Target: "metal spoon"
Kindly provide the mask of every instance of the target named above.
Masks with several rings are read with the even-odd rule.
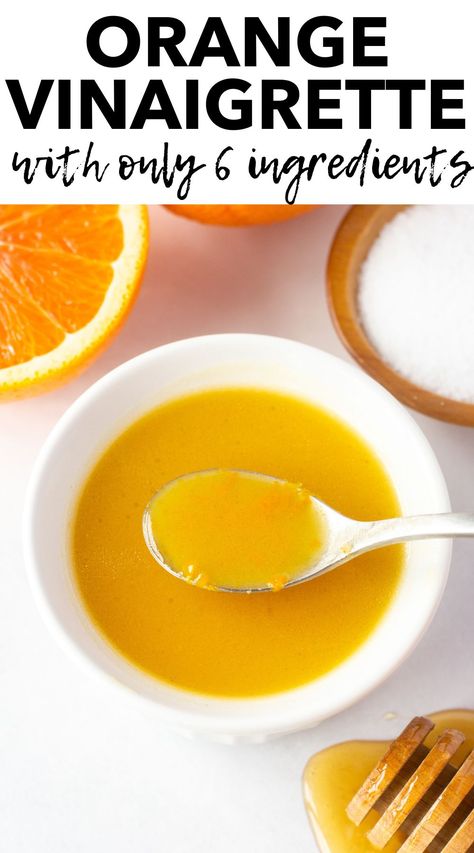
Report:
[[[474,537],[474,513],[451,513],[401,517],[375,521],[363,522],[344,516],[315,497],[311,496],[315,511],[322,517],[326,528],[326,542],[319,554],[317,562],[298,574],[289,578],[284,587],[289,587],[311,580],[332,570],[359,555],[385,546],[414,540],[439,538]],[[161,491],[160,488],[143,512],[143,530],[146,543],[155,560],[168,572],[183,580],[187,580],[181,572],[165,560],[153,533],[151,521],[150,508],[153,501]],[[233,587],[211,587],[219,591],[249,593],[268,591],[272,589],[271,584],[253,588]],[[278,482],[286,482],[260,473],[235,471],[236,474],[243,473],[247,476]],[[188,475],[187,477],[200,477],[212,472],[206,471]],[[176,481],[172,481],[161,488],[168,488]]]

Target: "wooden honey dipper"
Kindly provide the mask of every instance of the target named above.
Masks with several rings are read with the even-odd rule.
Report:
[[[423,742],[434,727],[434,723],[426,717],[417,717],[412,720],[379,761],[349,804],[346,811],[350,820],[358,826],[373,808],[381,817],[366,836],[374,848],[383,849],[397,831],[405,838],[399,849],[399,853],[472,853],[474,849],[474,749],[458,769],[449,762],[465,739],[463,733],[454,729],[445,729],[430,750]]]

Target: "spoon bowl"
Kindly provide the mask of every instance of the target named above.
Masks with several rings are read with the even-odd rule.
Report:
[[[232,476],[251,482],[267,484],[270,488],[274,485],[287,486],[295,489],[295,494],[300,493],[306,495],[314,510],[314,514],[322,533],[323,545],[317,548],[318,564],[329,559],[327,532],[337,528],[339,519],[344,519],[339,514],[304,490],[302,486],[290,484],[282,479],[260,473],[240,470],[209,469],[180,476],[162,486],[153,496],[146,507],[143,516],[143,533],[148,549],[159,565],[175,577],[197,586],[216,591],[235,593],[255,593],[278,589],[299,583],[306,579],[306,573],[314,571],[314,558],[309,561],[293,575],[285,576],[285,580],[277,583],[269,578],[267,582],[255,583],[250,585],[217,583],[203,573],[191,575],[180,566],[176,566],[176,560],[171,557],[169,549],[163,544],[159,530],[153,521],[153,508],[163,495],[170,490],[181,485],[203,483],[214,476]],[[316,556],[313,548],[311,557]],[[345,526],[345,519],[340,526]],[[329,519],[334,516],[330,524]],[[325,570],[322,565],[320,571]]]

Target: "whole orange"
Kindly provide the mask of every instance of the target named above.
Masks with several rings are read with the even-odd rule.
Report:
[[[164,205],[172,212],[184,217],[208,224],[230,226],[247,226],[273,223],[293,218],[312,209],[315,205],[290,205],[286,204],[280,205],[219,205],[215,204],[205,205],[191,204],[193,205]]]

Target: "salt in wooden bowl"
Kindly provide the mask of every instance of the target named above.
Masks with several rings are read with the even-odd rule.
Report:
[[[374,242],[387,222],[407,207],[406,205],[355,205],[348,213],[339,226],[330,251],[327,270],[327,288],[330,311],[334,325],[345,347],[364,370],[382,384],[404,404],[422,413],[437,419],[467,426],[474,426],[474,404],[454,400],[427,390],[403,377],[384,361],[369,339],[363,327],[358,308],[358,293],[360,269]]]

